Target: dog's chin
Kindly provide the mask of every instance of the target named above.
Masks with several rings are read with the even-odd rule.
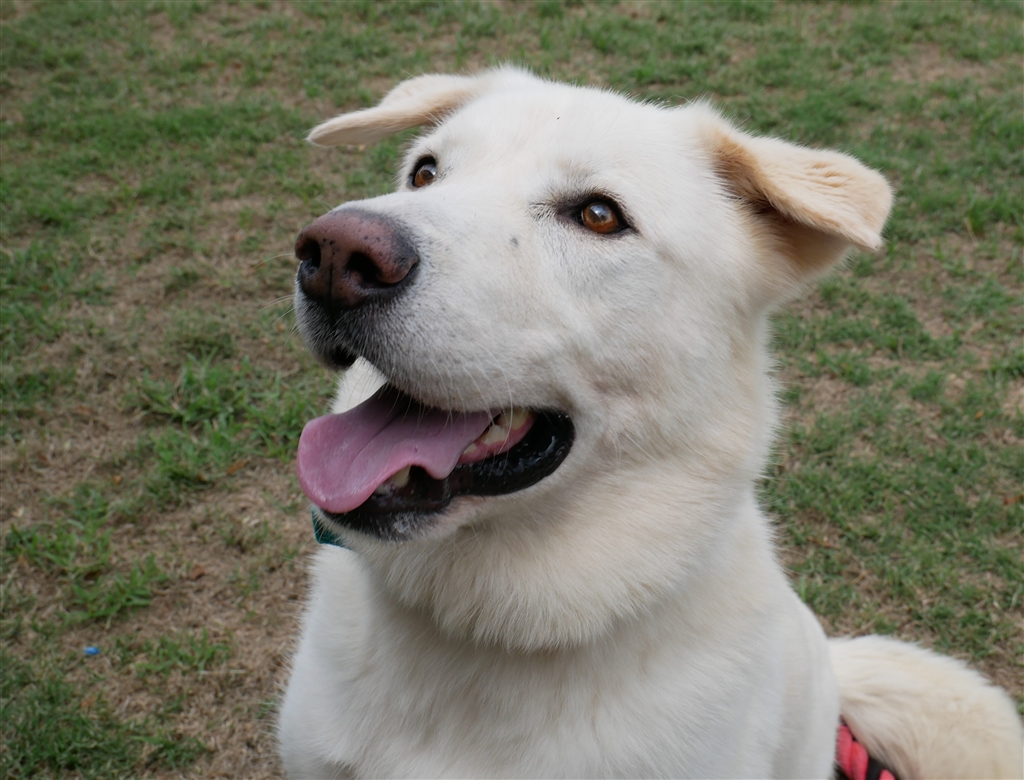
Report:
[[[424,468],[414,465],[405,469],[401,480],[388,479],[360,505],[346,512],[336,512],[318,506],[320,521],[346,539],[353,532],[386,542],[402,542],[442,535],[466,521],[466,516],[485,511],[489,499],[509,495],[532,487],[554,473],[567,457],[575,439],[575,428],[570,416],[560,411],[547,409],[529,412],[530,425],[520,440],[509,448],[483,459],[458,464],[443,478],[434,478]],[[400,403],[408,402],[420,409],[437,410],[388,385],[385,390],[399,395]],[[486,440],[486,431],[480,440]]]
[[[332,513],[317,506],[316,510],[320,524],[332,530],[338,536],[350,542],[354,541],[352,536],[353,532],[380,542],[391,543],[406,542],[418,539],[443,535],[444,530],[451,527],[451,523],[445,523],[446,516],[451,513],[452,506],[440,511],[397,511],[385,513],[375,513],[360,507],[348,513]]]

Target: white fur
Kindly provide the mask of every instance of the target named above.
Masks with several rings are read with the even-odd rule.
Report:
[[[954,659],[934,654],[916,646],[880,636],[867,636],[852,640],[837,639],[830,642],[830,657],[840,685],[842,716],[871,752],[904,778],[1024,778],[1024,752],[1019,721],[1009,697],[978,674]]]
[[[958,751],[965,771],[1012,773],[1020,768],[991,761],[988,753],[1019,749],[1021,730],[1008,699],[954,662],[897,643],[840,645],[832,653],[841,681],[837,690],[827,642],[815,618],[791,591],[773,552],[768,521],[756,505],[754,483],[767,457],[777,417],[766,346],[769,310],[840,258],[848,246],[877,247],[892,197],[883,178],[844,155],[746,136],[702,103],[674,109],[636,103],[608,92],[550,83],[509,68],[471,78],[424,76],[401,85],[377,108],[337,117],[310,134],[321,143],[365,142],[416,124],[433,128],[412,144],[403,173],[425,154],[437,158],[439,176],[430,186],[363,201],[359,208],[396,218],[412,232],[423,265],[414,293],[372,334],[376,369],[361,360],[343,377],[335,410],[345,410],[372,393],[385,377],[427,404],[463,411],[519,406],[562,409],[572,416],[578,435],[569,456],[556,472],[527,490],[496,498],[457,498],[428,535],[398,544],[339,530],[353,551],[325,547],[317,556],[311,597],[279,725],[282,758],[291,777],[457,777],[829,777],[841,700],[850,705],[851,727],[910,778],[947,770],[914,754],[926,739],[962,725],[916,691],[918,668],[942,681],[977,724]],[[591,192],[615,198],[634,230],[610,238],[558,218],[556,205]],[[861,703],[880,700],[880,720]],[[864,667],[878,658],[879,678]],[[902,713],[885,716],[895,700]]]

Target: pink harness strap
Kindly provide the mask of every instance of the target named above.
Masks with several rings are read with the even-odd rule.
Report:
[[[898,780],[892,772],[875,759],[869,756],[864,746],[855,739],[849,728],[845,723],[841,722],[837,733],[836,752],[836,771],[838,780]]]

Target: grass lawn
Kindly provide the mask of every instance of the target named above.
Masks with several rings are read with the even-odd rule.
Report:
[[[303,225],[339,202],[387,191],[402,140],[396,138],[366,149],[316,150],[301,140],[312,125],[338,112],[372,104],[400,79],[423,72],[471,70],[511,60],[553,77],[607,86],[673,104],[706,95],[752,130],[850,152],[886,174],[898,192],[884,252],[862,254],[776,318],[776,348],[788,412],[774,464],[762,485],[795,586],[832,633],[891,633],[966,659],[1024,700],[1024,306],[1024,83],[1021,3],[717,3],[35,2],[0,2],[0,465],[0,730],[0,773],[5,777],[274,777],[273,718],[314,544],[291,461],[303,422],[326,409],[332,379],[304,353],[290,314],[293,239]]]

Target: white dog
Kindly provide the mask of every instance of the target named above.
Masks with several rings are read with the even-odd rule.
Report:
[[[329,365],[345,368],[334,414],[309,423],[298,449],[299,480],[313,503],[318,536],[344,545],[323,547],[278,728],[284,766],[292,777],[830,777],[840,715],[871,755],[903,777],[1021,777],[1023,729],[1009,697],[958,662],[879,636],[827,641],[816,619],[791,590],[774,551],[770,524],[756,504],[755,483],[766,462],[778,418],[766,346],[769,312],[841,259],[850,246],[877,249],[892,198],[886,180],[848,156],[745,135],[703,103],[674,108],[638,103],[606,91],[560,85],[505,67],[473,77],[423,76],[398,85],[377,107],[339,116],[311,132],[317,144],[370,143],[408,127],[429,126],[407,154],[398,192],[335,209],[306,228],[297,242],[296,306],[301,332],[314,353]]]

